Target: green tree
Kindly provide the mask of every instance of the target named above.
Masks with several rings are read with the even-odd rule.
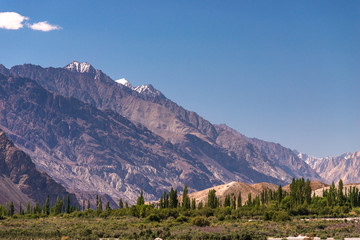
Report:
[[[277,191],[276,196],[277,194],[277,200],[279,203],[280,204],[283,198],[283,193],[281,184],[280,184]]]
[[[241,192],[239,192],[237,200],[237,206],[238,208],[242,207],[242,203]]]
[[[190,209],[190,197],[189,199],[188,194],[187,185],[185,184],[183,192],[182,201],[182,208],[185,209]]]
[[[44,207],[44,212],[43,210],[44,214],[49,215],[50,206],[49,205],[49,195],[47,195]]]
[[[194,197],[192,200],[191,207],[191,209],[194,210],[196,209],[196,201]]]
[[[15,211],[14,207],[14,203],[12,202],[11,201],[9,208],[9,216],[13,216]]]
[[[140,195],[137,200],[137,205],[139,206],[144,205],[145,201],[144,203],[143,191],[141,188],[141,192]]]
[[[247,206],[252,206],[253,205],[252,202],[252,197],[251,192],[249,192],[248,197],[248,199],[246,203]]]
[[[173,187],[172,186],[169,194],[170,199],[169,200],[169,207],[172,208],[177,208],[178,203],[177,194],[177,190],[174,191]]]
[[[66,208],[66,213],[68,213],[69,215],[70,211],[70,197],[68,193],[67,197]]]
[[[230,195],[227,194],[225,197],[224,201],[224,205],[225,209],[226,207],[230,207],[231,203],[231,199]]]
[[[57,197],[57,199],[55,203],[55,210],[54,208],[55,212],[55,215],[60,214],[62,210],[63,207],[62,206],[63,204],[59,197]]]
[[[208,201],[207,206],[211,208],[217,208],[219,205],[219,201],[217,197],[216,196],[216,191],[214,189],[210,189],[212,190],[209,190],[208,195]]]
[[[125,206],[123,206],[123,202],[122,198],[120,198],[119,203],[119,209],[121,209]]]
[[[343,183],[342,179],[340,179],[338,185],[338,189],[337,200],[339,205],[342,206],[344,205],[344,200],[345,198],[343,192]]]
[[[100,195],[99,200],[97,211],[100,211],[100,213],[103,209],[102,204],[102,200]]]
[[[28,201],[26,209],[26,214],[31,214],[31,209],[30,202]]]
[[[87,209],[90,209],[90,199],[88,197],[87,204]]]
[[[236,209],[236,198],[234,194],[232,194],[231,203],[231,207],[232,209]]]
[[[20,200],[19,207],[19,213],[20,215],[24,215],[24,211],[23,210],[21,201]]]
[[[305,199],[305,203],[310,204],[311,204],[311,190],[312,192],[311,188],[310,181],[308,178],[306,182],[305,181],[304,191]]]

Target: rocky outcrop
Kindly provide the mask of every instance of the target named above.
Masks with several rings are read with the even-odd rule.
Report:
[[[330,185],[333,180],[336,184],[341,178],[344,183],[353,183],[360,182],[360,151],[352,153],[346,153],[336,157],[326,157],[321,159],[308,156],[306,160],[310,162],[314,169],[322,178],[326,180]],[[315,159],[316,161],[312,160]]]
[[[8,139],[5,133],[0,128],[0,204],[4,204],[6,202],[14,202],[17,209],[20,200],[25,208],[28,201],[34,205],[37,200],[41,204],[45,203],[45,199],[49,193],[50,201],[55,202],[57,196],[61,197],[69,194],[62,186],[54,181],[50,176],[43,172],[36,169],[35,165],[27,154],[15,147],[12,141]],[[77,202],[75,196],[71,193],[71,201],[77,206]]]

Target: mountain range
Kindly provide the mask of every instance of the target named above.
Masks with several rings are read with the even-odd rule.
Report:
[[[75,61],[62,68],[44,68],[30,64],[15,66],[9,69],[0,64],[0,127],[16,145],[29,155],[39,170],[45,172],[80,200],[91,198],[93,202],[96,194],[100,195],[114,206],[120,197],[134,204],[142,188],[147,201],[155,200],[166,190],[172,186],[180,191],[186,183],[190,191],[196,191],[235,181],[252,184],[260,182],[267,182],[275,184],[288,184],[294,176],[323,181],[329,177],[320,170],[307,163],[297,152],[278,144],[244,136],[224,124],[216,125],[204,119],[196,113],[187,110],[165,97],[165,95],[151,85],[145,85],[134,87],[125,79],[115,81],[101,71],[88,64]],[[323,165],[328,172],[334,164]]]

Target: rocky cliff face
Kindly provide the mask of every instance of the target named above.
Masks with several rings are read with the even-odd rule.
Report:
[[[27,154],[14,146],[13,142],[9,140],[4,132],[0,128],[0,204],[13,201],[17,209],[20,200],[25,208],[28,201],[34,205],[37,200],[41,204],[45,203],[45,199],[49,193],[50,201],[55,202],[57,196],[62,197],[68,194],[64,187],[57,183],[45,173],[36,169],[35,165]],[[75,196],[71,193],[71,200],[74,204],[77,202]]]
[[[342,179],[344,183],[356,183],[360,182],[360,151],[352,153],[346,153],[336,157],[317,158],[304,154],[299,154],[304,157],[304,161],[308,162],[310,166],[312,166],[315,171],[329,184],[333,181],[336,183],[341,179]]]
[[[309,178],[311,180],[318,180],[322,178],[312,170],[310,166],[300,159],[293,151],[278,144],[261,140],[254,138],[249,138],[241,134],[227,126],[223,124],[221,125],[216,125],[218,136],[216,140],[217,144],[229,150],[231,153],[248,162],[251,168],[266,175],[283,181],[284,182],[291,182],[293,177],[298,178],[304,177],[305,179]]]

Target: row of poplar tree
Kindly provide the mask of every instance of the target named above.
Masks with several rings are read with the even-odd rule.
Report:
[[[294,208],[305,205],[310,205],[315,197],[326,200],[328,206],[342,206],[347,205],[351,207],[360,207],[360,196],[359,189],[355,187],[344,188],[342,180],[340,178],[337,189],[333,181],[328,190],[323,190],[323,198],[316,197],[315,194],[311,195],[312,192],[309,180],[304,181],[304,178],[298,179],[293,178],[290,188],[290,193],[285,192],[280,185],[276,191],[268,190],[263,190],[260,195],[253,197],[250,192],[244,204],[242,202],[241,191],[235,197],[235,194],[226,195],[223,203],[216,195],[216,191],[212,189],[208,193],[208,198],[207,202],[202,202],[196,203],[196,199],[190,199],[188,192],[187,185],[183,187],[181,202],[179,201],[178,192],[171,187],[169,192],[164,192],[158,203],[154,204],[155,208],[163,209],[170,208],[195,209],[200,209],[204,207],[208,207],[213,209],[223,207],[229,207],[233,209],[238,209],[242,207],[258,207],[262,205],[267,205],[275,201],[279,204],[286,202],[289,208]],[[25,209],[20,201],[18,215],[33,214],[56,215],[62,213],[71,213],[75,211],[80,211],[80,206],[71,205],[69,194],[67,198],[63,197],[62,200],[58,197],[54,205],[50,205],[49,196],[46,197],[45,204],[41,206],[38,201],[33,208],[28,201]],[[0,206],[0,216],[10,216],[14,215],[15,211],[14,203],[10,202]],[[100,212],[103,211],[103,205],[101,197],[97,195],[95,209]],[[129,208],[128,202],[120,198],[119,203],[119,209]],[[139,206],[146,204],[145,203],[142,189],[136,205]],[[83,200],[82,205],[82,210],[91,209],[90,202],[90,198],[87,201]],[[109,202],[107,202],[104,210],[111,210]]]

